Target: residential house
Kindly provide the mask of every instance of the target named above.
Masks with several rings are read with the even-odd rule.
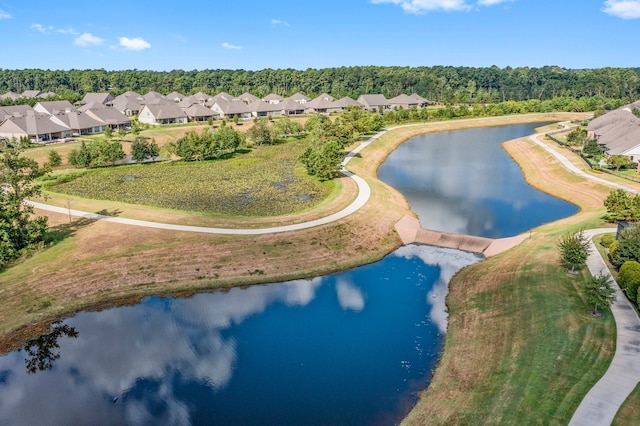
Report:
[[[333,112],[341,110],[341,108],[335,105],[335,102],[326,97],[318,97],[314,99],[301,105],[304,106],[305,113],[329,114]]]
[[[281,105],[277,104],[272,104],[263,100],[259,99],[248,105],[252,115],[255,117],[259,117],[276,116],[282,114],[282,110]]]
[[[266,96],[265,96],[262,100],[271,104],[279,104],[279,103],[284,101],[285,98],[279,95],[275,94],[270,94]]]
[[[374,94],[372,95],[360,95],[357,100],[358,103],[362,104],[364,109],[371,111],[386,111],[390,109],[390,105],[388,101],[383,94]]]
[[[347,96],[344,97],[336,101],[334,101],[334,107],[341,111],[341,110],[345,110],[348,106],[353,105],[355,105],[362,109],[363,107],[364,106],[355,100]]]
[[[14,92],[10,91],[2,95],[0,95],[0,100],[2,100],[9,99],[14,101],[19,98],[20,98],[20,95]]]
[[[281,115],[300,115],[305,113],[305,107],[301,104],[289,98],[290,99],[286,99],[276,105],[282,110]]]
[[[205,106],[198,103],[194,103],[188,107],[181,108],[185,113],[190,121],[195,122],[202,122],[217,118],[218,116],[213,110]]]
[[[597,140],[599,144],[603,147],[607,155],[627,155],[635,162],[640,162],[640,119],[633,112],[634,108],[640,110],[640,102],[636,102],[610,112],[594,119],[590,122],[587,128],[588,136]]]
[[[38,102],[33,108],[36,112],[53,115],[58,112],[76,111],[75,107],[68,101],[65,100],[61,101],[46,101]]]
[[[415,108],[419,107],[420,103],[417,99],[411,96],[404,94],[402,94],[388,100],[388,103],[392,109],[408,109]]]
[[[66,138],[71,136],[71,129],[63,125],[56,123],[50,119],[50,115],[33,112],[25,115],[17,115],[11,116],[3,120],[0,124],[0,138],[7,139],[27,137],[34,143],[47,143]]]
[[[243,102],[237,99],[233,100],[227,100],[220,98],[213,104],[214,105],[210,108],[222,118],[232,118],[237,117],[241,119],[247,119],[251,118],[252,114],[250,107]]]
[[[85,112],[73,111],[60,111],[50,116],[49,119],[58,125],[69,128],[72,136],[103,134],[106,128],[106,124],[92,117]]]
[[[176,91],[175,91],[171,93],[167,95],[166,94],[166,98],[176,103],[177,103],[183,100],[186,96]]]
[[[140,101],[137,97],[116,97],[112,103],[113,107],[123,114],[130,117],[138,114],[142,108]]]
[[[300,104],[304,104],[307,102],[311,101],[311,98],[308,97],[300,93],[297,93],[288,98],[288,99],[292,100]],[[326,96],[330,96],[325,94],[324,94]],[[330,99],[333,100],[333,98]]]
[[[140,122],[154,125],[175,124],[179,124],[188,122],[188,118],[185,112],[173,102],[167,101],[170,103],[153,103],[144,105],[140,111],[138,118]]]
[[[23,98],[29,99],[41,97],[42,93],[40,90],[26,90],[21,93],[20,97]]]
[[[87,93],[84,97],[79,103],[85,105],[91,103],[97,103],[106,105],[110,105],[114,98],[110,93]]]
[[[142,96],[143,100],[142,103],[145,104],[149,101],[156,99],[162,98],[166,98],[163,95],[155,91],[151,90],[146,94]]]
[[[131,119],[125,114],[114,107],[105,106],[101,108],[89,109],[85,111],[87,115],[109,127],[114,130],[125,129],[129,129],[131,126]]]
[[[29,105],[14,105],[12,106],[0,106],[0,121],[11,116],[23,116],[29,114],[35,114],[34,109]]]
[[[432,102],[415,93],[414,93],[411,95],[410,96],[417,100],[419,104],[418,106],[421,108],[425,107],[434,102]]]
[[[250,93],[246,92],[241,95],[237,98],[246,104],[250,104],[257,101],[260,101],[261,99]]]

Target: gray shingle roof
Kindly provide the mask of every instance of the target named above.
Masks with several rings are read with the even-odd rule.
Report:
[[[87,115],[105,124],[116,126],[127,126],[131,124],[131,119],[114,107],[104,107],[106,108],[91,109],[86,111]]]
[[[104,104],[111,102],[115,98],[109,93],[87,93],[81,101],[81,103],[86,104],[94,102]]]
[[[164,104],[148,104],[145,106],[151,113],[156,119],[173,119],[183,117],[187,117],[184,111],[174,103],[166,103]]]

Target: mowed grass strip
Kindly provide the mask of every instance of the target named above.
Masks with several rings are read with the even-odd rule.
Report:
[[[236,216],[278,216],[306,210],[322,202],[331,193],[331,185],[321,183],[308,175],[298,161],[299,156],[307,145],[305,141],[293,141],[280,145],[259,147],[248,153],[224,160],[186,163],[182,162],[124,166],[94,170],[70,181],[49,186],[49,191],[85,198],[152,206],[163,208]]]
[[[639,383],[620,408],[611,426],[621,426],[636,425],[640,424],[640,385]]]

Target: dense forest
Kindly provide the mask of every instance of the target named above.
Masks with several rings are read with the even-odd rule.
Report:
[[[640,98],[640,68],[608,68],[576,70],[550,66],[538,68],[500,68],[496,66],[481,68],[445,66],[415,67],[354,66],[335,68],[298,70],[292,69],[266,69],[258,71],[235,70],[165,71],[133,70],[107,71],[103,69],[91,70],[42,70],[38,69],[8,70],[0,69],[0,94],[11,91],[20,93],[26,90],[52,91],[65,99],[91,92],[110,92],[115,95],[131,90],[144,94],[151,89],[165,94],[175,91],[187,94],[203,91],[213,95],[222,91],[237,95],[247,92],[263,97],[272,92],[287,97],[299,91],[311,97],[326,92],[337,98],[349,96],[355,99],[361,94],[381,93],[389,98],[402,94],[416,93],[430,100],[445,103],[498,103],[506,101],[545,100],[561,97],[579,98],[590,97],[624,100],[631,102]]]

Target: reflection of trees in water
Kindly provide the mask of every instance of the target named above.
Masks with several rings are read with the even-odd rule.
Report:
[[[78,333],[75,328],[68,325],[61,325],[61,321],[55,321],[50,326],[52,331],[48,334],[44,334],[37,338],[28,341],[24,348],[28,356],[25,359],[26,366],[28,373],[33,374],[39,371],[44,371],[52,369],[55,360],[60,359],[58,339],[63,336],[74,338],[78,338]]]

